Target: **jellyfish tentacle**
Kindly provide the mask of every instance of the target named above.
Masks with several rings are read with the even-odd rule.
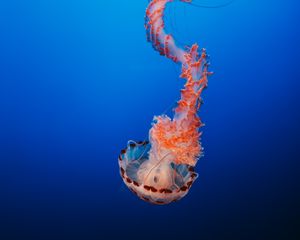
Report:
[[[220,8],[226,7],[230,5],[235,2],[235,0],[231,0],[222,4],[214,5],[208,5],[200,4],[192,3],[192,1],[185,1],[185,2],[194,7],[203,8],[207,8],[211,9]]]

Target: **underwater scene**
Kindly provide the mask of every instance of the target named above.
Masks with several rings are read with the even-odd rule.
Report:
[[[0,112],[0,240],[133,239],[272,240],[278,239],[289,240],[300,239],[300,153],[300,98],[299,94],[300,84],[300,2],[295,0],[171,0],[99,1],[59,0],[29,1],[14,0],[0,2]]]

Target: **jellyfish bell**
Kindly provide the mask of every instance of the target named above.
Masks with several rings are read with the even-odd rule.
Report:
[[[174,154],[170,151],[166,151],[163,156],[156,156],[151,145],[148,141],[140,142],[137,143],[130,141],[126,148],[122,150],[119,156],[119,164],[121,177],[128,188],[141,199],[154,204],[163,205],[179,200],[187,194],[190,188],[197,177],[193,167],[187,164],[178,164],[174,163]]]

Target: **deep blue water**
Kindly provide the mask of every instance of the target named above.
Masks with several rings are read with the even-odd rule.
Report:
[[[209,9],[190,7],[182,3],[175,3],[169,6],[166,18],[168,31],[173,33],[174,37],[185,44],[196,42],[206,48],[211,57],[211,70],[216,73],[209,79],[209,86],[203,97],[205,102],[199,114],[205,123],[202,142],[205,149],[205,156],[198,162],[197,171],[200,176],[186,197],[177,203],[166,206],[154,206],[140,200],[125,187],[119,175],[117,159],[119,152],[126,144],[128,139],[141,140],[147,137],[153,116],[161,113],[178,99],[183,80],[178,78],[180,67],[156,53],[146,41],[143,24],[144,12],[148,1],[90,1],[66,0],[22,1],[13,0],[0,2],[0,217],[0,240],[51,239],[189,239],[216,240],[227,239],[257,240],[264,239],[300,239],[300,217],[299,213],[300,191],[298,183],[299,174],[300,110],[299,98],[300,76],[300,29],[299,0],[237,0],[227,8]]]

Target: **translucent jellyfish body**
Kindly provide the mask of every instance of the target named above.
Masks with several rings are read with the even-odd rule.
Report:
[[[172,160],[172,154],[168,154],[160,159],[157,159],[151,151],[151,147],[149,142],[142,142],[136,143],[132,142],[128,144],[127,148],[122,150],[119,156],[120,173],[124,182],[131,191],[143,200],[152,203],[162,205],[177,201],[187,194],[194,181],[197,177],[193,167],[186,164],[174,164]]]
[[[146,11],[145,24],[147,39],[152,45],[154,49],[164,56],[177,63],[181,64],[181,73],[180,77],[186,81],[180,95],[180,100],[178,101],[172,119],[165,115],[156,116],[149,132],[149,142],[142,142],[136,143],[131,141],[126,148],[122,150],[119,159],[120,172],[124,182],[130,190],[144,200],[156,204],[167,204],[180,199],[186,195],[198,175],[194,172],[194,168],[199,158],[203,155],[203,150],[200,141],[201,132],[199,130],[203,125],[197,113],[202,103],[201,94],[203,90],[207,87],[207,77],[211,74],[208,71],[207,54],[205,49],[199,50],[197,44],[181,48],[177,46],[175,41],[171,34],[166,34],[163,16],[167,4],[175,0],[151,0]],[[179,0],[190,4],[191,0]]]

